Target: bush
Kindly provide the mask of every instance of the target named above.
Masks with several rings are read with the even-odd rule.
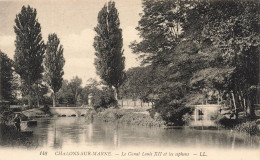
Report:
[[[235,119],[229,119],[224,116],[220,115],[217,117],[216,118],[215,123],[222,126],[222,127],[227,128],[232,128],[239,123],[239,121]]]
[[[112,89],[106,87],[104,88],[102,89],[104,90],[99,90],[99,89],[94,92],[93,95],[92,102],[91,100],[93,108],[97,111],[101,109],[102,110],[101,108],[106,108],[115,107],[117,106],[117,102],[114,97],[114,93]]]
[[[50,108],[46,103],[46,106],[45,104],[43,108],[40,109],[45,113],[48,114],[50,113]]]
[[[51,105],[53,104],[52,98],[47,96],[43,96],[41,100],[40,98],[40,104],[44,104]]]
[[[181,103],[176,102],[172,103],[171,100],[169,103],[169,99],[161,98],[156,102],[154,106],[150,111],[150,114],[154,119],[155,113],[159,113],[162,118],[167,124],[167,125],[182,126],[186,123],[185,122],[183,119],[183,115],[184,115],[187,113],[191,113],[192,109],[188,107],[185,107],[185,105]]]
[[[192,120],[192,117],[190,113],[187,113],[182,116],[182,120],[184,121],[186,126],[188,126]]]
[[[0,114],[0,123],[7,124],[13,123],[12,122],[15,115],[12,111],[4,111],[4,112]]]
[[[149,116],[149,115],[136,112],[132,111],[134,110],[117,109],[109,108],[102,112],[98,113],[98,115],[97,116],[102,120],[106,122],[112,122],[114,123],[116,121],[120,124],[134,125],[143,126],[150,126],[148,127],[155,126],[157,127],[164,126],[164,121],[161,119],[154,119]]]
[[[240,132],[249,133],[247,134],[254,135],[260,135],[260,131],[256,122],[257,121],[249,121],[236,125],[234,129]]]

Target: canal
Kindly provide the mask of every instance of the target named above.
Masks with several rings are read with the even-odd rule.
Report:
[[[170,129],[154,128],[138,126],[125,126],[117,124],[113,124],[97,121],[92,122],[82,117],[79,118],[75,117],[61,117],[55,118],[38,119],[38,127],[32,128],[34,132],[34,137],[38,142],[40,147],[61,148],[64,146],[101,146],[110,148],[138,146],[146,147],[147,146],[151,146],[184,147],[206,147],[229,148],[255,148],[260,147],[256,137],[251,137],[247,135],[243,135],[237,134],[229,130],[205,130],[183,129]]]
[[[194,149],[201,150],[213,149],[215,155],[219,151],[238,151],[241,155],[245,149],[254,153],[259,152],[259,137],[255,137],[236,133],[230,130],[206,130],[184,129],[172,129],[154,128],[138,126],[124,126],[117,124],[111,124],[98,121],[99,120],[90,121],[83,117],[60,117],[52,118],[37,119],[38,123],[37,127],[27,128],[33,130],[33,136],[29,140],[34,149],[43,148],[51,150],[62,150],[71,147],[75,150],[79,150],[82,148],[101,148],[106,151],[117,150],[129,150],[129,148],[134,148],[141,151],[149,149],[165,150],[182,148],[177,151],[183,151],[184,148],[188,153]],[[1,146],[5,148],[9,146]]]

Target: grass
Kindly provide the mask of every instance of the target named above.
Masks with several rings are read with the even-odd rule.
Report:
[[[243,133],[247,133],[251,135],[256,135],[260,136],[260,131],[259,127],[256,122],[257,121],[245,121],[247,122],[243,122],[239,124],[234,127],[235,130]]]
[[[34,108],[32,109],[31,109],[23,111],[22,112],[24,115],[30,118],[35,118],[45,116],[50,116],[50,114],[43,111],[42,109],[38,108]]]
[[[104,121],[105,122],[118,122],[119,124],[134,125],[140,126],[155,127],[160,127],[164,126],[164,121],[160,119],[155,119],[151,118],[149,114],[145,114],[143,110],[141,109],[117,109],[109,108],[102,112],[100,112],[95,116],[98,118]]]
[[[222,128],[229,129],[233,129],[235,131],[242,133],[246,133],[252,135],[256,135],[260,136],[260,125],[258,121],[256,120],[250,120],[245,118],[241,119],[229,119],[224,116],[219,116],[216,120],[216,124],[220,126]]]

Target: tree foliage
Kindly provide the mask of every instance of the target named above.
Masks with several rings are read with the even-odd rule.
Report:
[[[58,103],[63,105],[64,104],[68,105],[69,104],[74,104],[73,95],[68,85],[69,83],[69,81],[67,80],[63,80],[62,82],[62,86],[60,90],[58,91],[56,95],[58,100]]]
[[[28,97],[29,105],[31,105],[31,98],[30,98],[33,94],[33,85],[37,83],[42,77],[42,73],[44,69],[42,63],[45,50],[45,46],[43,40],[42,41],[41,27],[36,17],[37,15],[37,11],[29,6],[27,7],[23,6],[20,13],[16,15],[15,22],[14,30],[16,34],[15,46],[16,46],[14,58],[15,63],[14,64],[15,70],[20,76],[24,84],[28,90]]]
[[[12,92],[13,88],[12,89],[13,75],[13,61],[4,53],[0,50],[0,100],[3,100],[12,101],[14,97],[13,96]]]
[[[102,89],[96,88],[93,90],[92,91],[92,96],[93,96],[91,100],[91,104],[89,105],[92,105],[95,110],[98,110],[111,107],[116,107],[117,102],[116,101],[115,97],[113,95],[113,90],[111,88],[107,87],[103,87]]]
[[[155,71],[160,70],[160,72],[153,72],[156,74],[154,79],[158,86],[153,88],[153,92],[157,94],[159,98],[158,103],[155,104],[154,110],[160,113],[168,120],[174,121],[176,114],[182,112],[187,104],[196,104],[207,103],[207,100],[211,99],[227,105],[238,115],[239,110],[250,110],[249,114],[253,117],[253,105],[256,100],[256,87],[258,80],[259,34],[259,1],[237,1],[233,0],[223,1],[187,1],[159,0],[155,1],[147,0],[143,0],[143,13],[137,29],[142,39],[140,42],[134,42],[130,45],[133,50],[139,57],[143,59],[143,63],[151,66]]]
[[[82,86],[81,88],[82,83],[82,79],[80,79],[77,75],[75,78],[74,76],[68,84],[68,87],[71,92],[73,97],[72,96],[73,104],[77,105],[75,104],[77,104],[80,97],[80,95],[82,91]]]
[[[101,79],[105,81],[109,87],[114,87],[118,95],[118,89],[124,81],[125,77],[124,66],[125,68],[125,58],[123,55],[122,45],[123,45],[122,33],[122,29],[120,28],[120,24],[118,12],[115,6],[115,2],[110,1],[107,5],[106,3],[101,10],[98,15],[98,23],[96,27],[95,26],[96,35],[94,39],[94,47],[96,51],[95,54],[96,55],[95,62],[97,73],[101,78]]]
[[[130,69],[126,71],[126,79],[122,86],[120,88],[120,93],[122,97],[136,99],[141,99],[144,101],[149,101],[149,95],[152,94],[152,87],[154,80],[152,79],[154,74],[151,69],[151,67],[147,66],[149,67],[140,67],[130,68]]]
[[[48,41],[46,47],[46,53],[44,61],[45,71],[45,76],[47,84],[49,85],[53,92],[53,105],[55,108],[56,104],[56,93],[58,92],[62,85],[63,78],[62,78],[64,74],[63,68],[65,63],[65,60],[63,56],[63,47],[64,46],[60,45],[60,41],[56,34],[54,33],[55,34],[50,34],[48,37]]]

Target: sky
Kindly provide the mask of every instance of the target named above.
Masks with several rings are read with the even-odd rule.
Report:
[[[93,42],[95,34],[94,28],[97,24],[97,17],[98,13],[107,1],[108,0],[32,0],[28,1],[22,0],[2,1],[0,0],[0,50],[8,55],[9,58],[13,59],[15,48],[15,35],[13,27],[15,26],[14,20],[17,14],[20,12],[23,5],[29,5],[37,10],[37,15],[38,21],[41,25],[41,29],[44,42],[46,43],[47,41],[48,34],[52,33],[56,33],[60,39],[60,43],[63,45],[64,49],[65,66],[64,67],[64,79],[70,80],[75,76],[82,78],[83,84],[84,86],[89,78],[99,79],[94,66],[95,51],[93,46]],[[137,59],[137,55],[133,54],[129,47],[130,41],[139,40],[138,31],[134,29],[138,26],[138,22],[140,19],[140,14],[142,11],[141,0],[114,0],[119,13],[120,23],[120,27],[122,28],[124,56],[126,57],[126,70],[132,67],[139,66],[140,63]]]

